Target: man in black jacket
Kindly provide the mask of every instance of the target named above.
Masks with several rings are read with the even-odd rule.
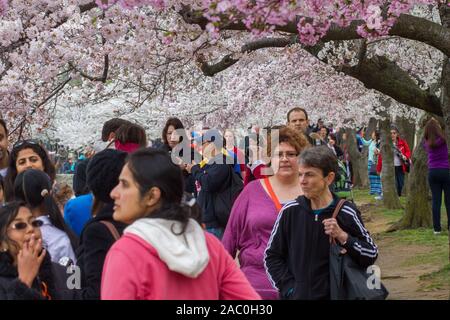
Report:
[[[300,181],[304,195],[286,204],[281,211],[275,224],[265,254],[265,265],[268,276],[273,286],[279,290],[281,299],[330,299],[330,282],[329,265],[330,237],[334,238],[350,257],[364,269],[374,263],[378,255],[378,250],[369,233],[365,228],[358,210],[354,204],[345,202],[336,219],[331,218],[336,205],[339,201],[338,197],[330,192],[329,186],[333,183],[337,170],[337,159],[330,149],[324,146],[304,150],[300,156]]]

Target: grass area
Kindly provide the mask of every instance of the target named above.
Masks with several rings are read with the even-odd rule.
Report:
[[[447,231],[443,231],[440,235],[434,235],[432,228],[420,228],[418,229],[399,230],[391,233],[382,232],[376,236],[376,238],[394,240],[395,243],[400,243],[405,250],[408,250],[408,246],[422,246],[426,248],[425,253],[421,254],[417,254],[403,262],[401,267],[419,267],[425,265],[431,265],[440,266],[438,271],[420,276],[422,286],[421,290],[445,289],[450,288],[449,240]],[[397,222],[402,216],[405,210],[391,210],[384,208],[382,201],[375,200],[373,196],[368,194],[368,190],[363,189],[359,189],[353,191],[355,203],[359,206],[368,206],[367,209],[370,213],[371,219],[380,220],[384,220],[389,224]],[[443,227],[447,225],[447,220],[444,205],[441,212],[441,223]],[[407,197],[401,197],[400,199],[402,206],[406,205]]]
[[[448,239],[448,232],[444,232],[439,235],[434,235],[432,230],[421,228],[419,229],[402,230],[384,235],[386,237],[393,238],[400,243],[406,245],[404,246],[415,245],[426,246],[428,249],[426,253],[422,254],[418,254],[405,261],[403,264],[404,267],[414,266],[418,266],[426,264],[440,265],[444,266],[448,261],[449,250]]]
[[[388,220],[388,223],[394,223],[398,221],[402,216],[404,211],[403,209],[395,210],[386,209],[383,205],[383,202],[380,200],[375,200],[374,196],[369,194],[368,189],[355,189],[353,192],[354,200],[358,206],[365,205],[370,205],[370,216],[380,216]],[[406,203],[406,198],[401,196],[400,201],[403,207]]]

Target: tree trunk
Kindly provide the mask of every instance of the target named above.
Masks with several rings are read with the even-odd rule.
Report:
[[[360,153],[357,147],[356,134],[353,129],[344,129],[347,136],[345,143],[347,145],[347,149],[349,153],[352,165],[353,171],[353,175],[352,179],[354,187],[364,188],[368,188],[368,181],[367,158],[367,153]]]
[[[390,135],[390,128],[391,124],[389,116],[385,113],[383,113],[384,119],[380,121],[381,150],[382,158],[382,170],[381,175],[383,194],[383,200],[384,206],[388,209],[402,209],[397,193],[395,185],[395,175],[393,154],[392,145],[392,141]],[[382,101],[385,103],[390,104],[390,100],[387,102]]]
[[[396,124],[400,131],[400,138],[405,139],[409,146],[412,154],[415,146],[414,140],[415,141],[416,126],[414,122],[413,122],[408,119],[402,117],[397,119]],[[410,178],[411,174],[406,174],[405,176],[404,189],[402,193],[406,196],[410,195],[409,194],[409,188]]]
[[[413,153],[412,159],[413,165],[409,174],[410,176],[409,193],[407,200],[406,207],[404,215],[397,225],[401,229],[425,227],[430,227],[432,223],[432,217],[430,201],[431,201],[429,187],[427,179],[428,170],[427,163],[427,155],[423,147],[418,143]],[[421,127],[418,133],[419,141],[421,141],[423,137],[423,127]],[[427,121],[431,116],[428,114],[424,116]]]
[[[371,138],[372,132],[377,129],[377,125],[378,123],[377,119],[376,119],[372,117],[372,118],[369,119],[369,121],[364,137],[366,140],[370,140]]]

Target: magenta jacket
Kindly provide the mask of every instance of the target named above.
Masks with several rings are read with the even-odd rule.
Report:
[[[232,209],[231,215],[224,234],[222,242],[227,251],[234,257],[239,253],[239,260],[241,268],[249,281],[258,293],[264,299],[278,299],[278,294],[277,290],[273,288],[268,279],[264,266],[264,253],[274,225],[278,215],[278,212],[273,202],[262,186],[260,180],[254,180],[247,185],[236,200]]]

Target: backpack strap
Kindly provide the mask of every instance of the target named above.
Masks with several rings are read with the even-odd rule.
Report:
[[[345,199],[340,199],[333,212],[332,216],[335,220],[339,213],[346,201]],[[334,243],[336,243],[335,239],[330,236],[330,243],[336,244]]]
[[[111,222],[102,220],[99,222],[106,226],[115,240],[116,242],[120,237],[120,235],[116,228]]]
[[[282,206],[272,187],[268,177],[265,177],[263,180],[269,194],[272,200],[273,201],[278,212],[281,210]]]

